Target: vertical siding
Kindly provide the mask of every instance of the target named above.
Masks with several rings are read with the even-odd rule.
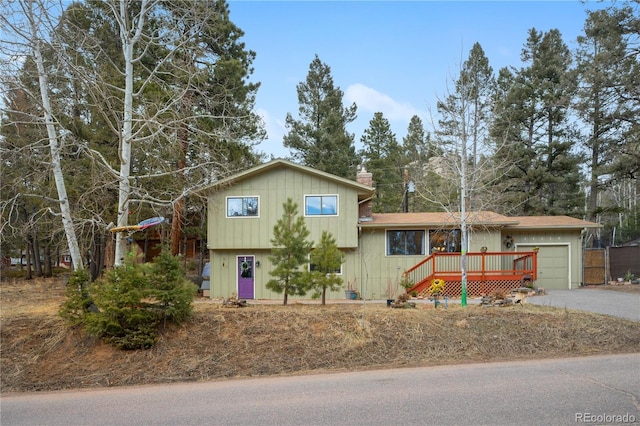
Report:
[[[340,183],[294,169],[286,168],[278,168],[242,181],[209,196],[208,205],[208,247],[210,251],[211,273],[211,298],[227,298],[237,293],[237,277],[236,262],[237,256],[254,256],[261,266],[255,268],[255,298],[280,300],[284,296],[267,289],[266,284],[271,278],[272,266],[268,259],[270,253],[273,228],[283,213],[283,203],[290,197],[298,206],[299,215],[304,217],[304,207],[305,195],[338,195],[338,216],[317,217],[311,216],[305,217],[305,223],[310,232],[309,239],[318,243],[324,230],[332,233],[338,245],[346,253],[346,261],[342,269],[344,283],[358,281],[360,262],[356,250],[358,243],[358,196],[355,190]],[[259,217],[226,218],[226,198],[230,196],[259,196]],[[345,297],[343,289],[326,296],[332,299]],[[310,294],[302,298],[310,298]],[[289,296],[293,301],[297,298]]]
[[[424,258],[424,256],[387,256],[385,248],[385,229],[364,229],[361,235],[359,249],[342,248],[346,255],[346,260],[341,271],[345,288],[348,282],[355,283],[362,296],[371,299],[386,299],[386,289],[390,280],[392,284],[400,279],[403,272]],[[270,249],[246,248],[247,249],[217,250],[211,252],[211,297],[215,298],[228,297],[235,293],[237,280],[235,265],[236,256],[253,255],[262,265],[255,270],[255,298],[281,300],[283,295],[265,289],[266,282],[272,277],[268,274],[272,267],[268,259]],[[581,239],[579,231],[539,232],[520,232],[508,232],[520,250],[526,250],[536,245],[563,245],[569,247],[571,260],[570,268],[571,280],[571,288],[579,287],[582,277]],[[490,251],[508,251],[502,244],[503,236],[497,230],[473,231],[470,243],[470,251],[479,251],[480,247],[487,246]],[[326,295],[330,299],[344,299],[343,289]],[[311,298],[311,293],[303,297],[291,297],[291,300]],[[281,216],[280,207],[275,213]]]
[[[210,249],[239,249],[245,247],[260,249],[270,248],[273,229],[283,212],[282,204],[290,197],[298,206],[299,215],[304,215],[304,195],[338,195],[338,216],[315,217],[309,216],[305,218],[306,225],[310,232],[310,240],[319,241],[323,230],[331,232],[340,247],[357,247],[357,230],[358,204],[356,191],[338,183],[292,169],[283,168],[271,171],[259,176],[243,181],[210,196],[209,201],[208,223],[210,237],[208,243]],[[259,196],[259,217],[226,218],[226,200],[227,196]]]
[[[273,277],[268,273],[274,269],[268,259],[270,250],[217,250],[210,252],[211,272],[210,283],[211,287],[210,296],[216,299],[228,298],[237,293],[237,277],[236,262],[237,256],[255,256],[255,261],[260,262],[260,266],[255,268],[255,298],[278,300],[283,298],[283,294],[279,294],[266,288],[266,283]],[[348,282],[357,283],[359,290],[362,283],[359,279],[359,257],[355,250],[345,250],[345,262],[342,267],[343,288],[337,291],[327,293],[327,299],[341,299],[345,297],[344,292]],[[299,297],[289,296],[289,300],[304,299],[310,299],[312,291],[305,296]]]
[[[365,282],[367,287],[366,296],[370,298],[376,298],[381,299],[386,298],[386,291],[389,281],[393,284],[400,281],[405,270],[422,260],[425,256],[420,255],[412,256],[386,256],[386,242],[385,238],[386,230],[382,229],[367,229],[362,231],[361,242],[362,266],[362,278]],[[400,287],[398,291],[403,291]]]
[[[501,232],[499,229],[491,228],[479,229],[471,229],[469,236],[469,252],[479,252],[482,247],[487,247],[487,251],[503,251]]]

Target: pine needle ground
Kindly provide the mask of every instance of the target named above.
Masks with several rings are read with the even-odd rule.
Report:
[[[531,360],[558,357],[640,352],[640,328],[637,322],[577,311],[530,305],[505,307],[457,306],[435,310],[429,304],[416,309],[391,309],[382,304],[338,304],[327,305],[292,303],[288,306],[261,304],[236,309],[224,308],[220,302],[196,299],[194,314],[187,323],[163,330],[158,344],[150,350],[122,351],[86,334],[80,329],[67,327],[56,313],[64,295],[64,285],[61,280],[18,280],[0,283],[1,312],[0,317],[0,372],[2,393],[167,383],[278,375],[311,374],[356,370],[515,360]]]

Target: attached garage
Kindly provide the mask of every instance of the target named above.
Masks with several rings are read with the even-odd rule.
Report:
[[[509,236],[513,241],[513,246],[518,250],[531,250],[535,247],[539,248],[536,286],[547,289],[575,289],[581,287],[583,280],[582,255],[584,231],[589,228],[598,227],[601,225],[566,216],[527,216],[513,218],[520,223],[503,228],[502,233]]]
[[[567,289],[571,288],[570,247],[567,243],[557,245],[538,245],[539,249],[538,256],[538,273],[536,286],[548,289]],[[530,250],[534,246],[520,245],[519,250]]]

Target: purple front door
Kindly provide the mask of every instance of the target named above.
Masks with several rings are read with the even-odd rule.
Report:
[[[239,256],[237,259],[238,293],[238,299],[254,299],[254,256]]]

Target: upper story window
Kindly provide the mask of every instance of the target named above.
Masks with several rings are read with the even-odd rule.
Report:
[[[387,245],[386,254],[390,256],[399,255],[425,255],[425,230],[388,230],[386,233]]]
[[[227,197],[226,201],[227,205],[227,217],[257,217],[259,210],[259,200],[257,196],[252,196],[250,197]]]
[[[305,197],[305,216],[324,215],[338,215],[338,195],[309,195]]]

